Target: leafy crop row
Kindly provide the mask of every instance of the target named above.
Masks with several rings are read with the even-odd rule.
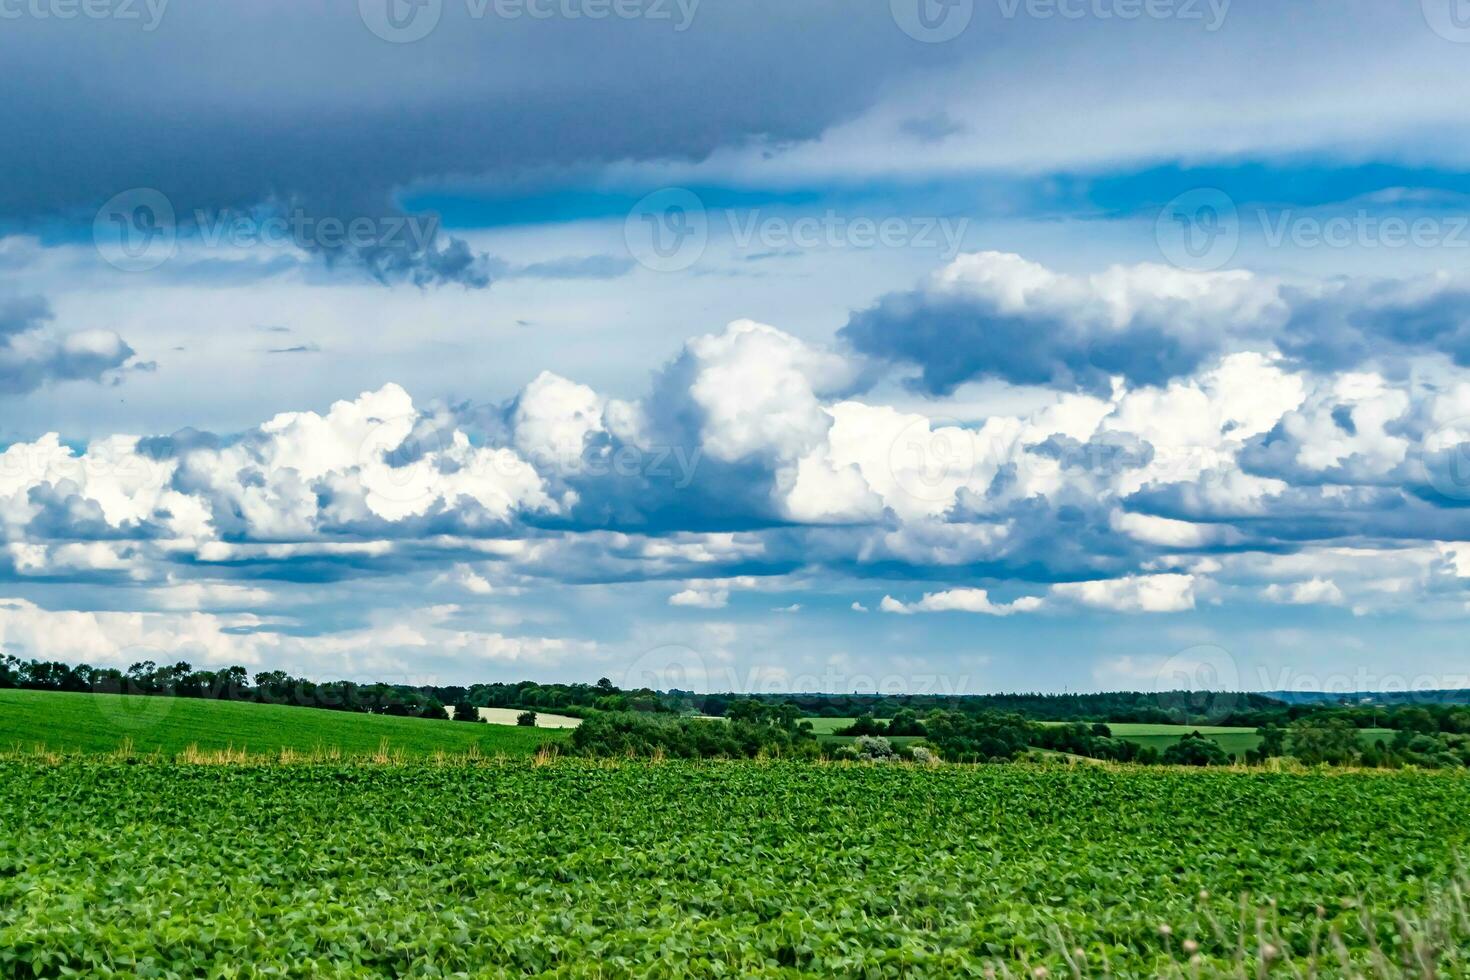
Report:
[[[1283,964],[1329,947],[1334,930],[1354,961],[1413,962],[1426,908],[1443,898],[1469,834],[1470,779],[1458,774],[1337,775],[1051,767],[946,767],[558,760],[429,766],[310,765],[217,767],[89,762],[0,764],[0,976],[192,976],[520,975],[980,975],[989,970],[1100,973],[1154,975],[1194,954],[1205,971],[1269,953]],[[1442,974],[1464,972],[1465,941],[1453,913],[1431,943]],[[1252,910],[1271,898],[1268,943],[1237,922],[1242,894]],[[1385,913],[1365,932],[1358,903],[1381,911],[1408,909],[1407,932]]]

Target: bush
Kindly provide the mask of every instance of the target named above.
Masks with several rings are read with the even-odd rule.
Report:
[[[1163,751],[1161,758],[1162,763],[1168,765],[1208,766],[1229,765],[1232,758],[1213,740],[1205,737],[1198,732],[1191,732]]]
[[[875,719],[871,714],[858,717],[853,724],[837,730],[835,734],[846,736],[879,736],[889,733],[889,726],[885,723]]]
[[[629,713],[598,713],[585,720],[572,734],[572,747],[581,754],[592,756],[650,756],[658,754],[681,758],[753,758],[758,756],[813,757],[819,754],[819,748],[809,728],[793,718],[788,729],[784,720],[750,721],[725,721]]]
[[[453,720],[462,722],[479,723],[484,722],[476,707],[466,702],[455,703],[453,710]]]
[[[1291,726],[1288,743],[1291,755],[1306,765],[1326,764],[1335,765],[1347,765],[1355,762],[1361,748],[1356,728],[1343,718],[1338,717],[1308,716],[1297,721]]]
[[[887,738],[880,736],[861,736],[856,739],[854,746],[859,759],[865,761],[893,761],[896,757],[896,752]]]
[[[524,727],[536,727],[537,717],[535,712],[531,711],[527,711],[518,715],[516,720],[517,726]]]

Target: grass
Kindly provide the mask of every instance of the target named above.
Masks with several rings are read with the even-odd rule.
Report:
[[[802,721],[810,722],[814,733],[818,735],[834,735],[838,729],[849,727],[857,720],[851,717],[805,717]]]
[[[32,751],[39,746],[51,751],[93,753],[116,751],[126,743],[138,754],[176,755],[191,750],[279,754],[283,750],[301,753],[377,754],[385,750],[419,758],[436,752],[525,755],[534,754],[544,743],[565,741],[566,731],[371,715],[300,707],[170,698],[14,690],[0,690],[0,750]]]
[[[1470,777],[1460,773],[1193,771],[1107,766],[900,766],[505,759],[404,765],[332,764],[204,766],[71,760],[58,765],[0,761],[0,976],[257,976],[742,976],[1067,977],[1464,976],[1470,964],[1470,925],[1457,858],[1470,848]]]

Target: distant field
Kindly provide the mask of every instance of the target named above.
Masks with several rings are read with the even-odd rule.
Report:
[[[55,751],[111,752],[129,739],[138,753],[178,754],[192,745],[205,752],[229,748],[255,753],[278,753],[282,748],[302,752],[337,750],[349,756],[376,752],[385,740],[389,749],[418,757],[440,750],[462,754],[475,745],[481,754],[529,755],[546,742],[563,742],[568,733],[558,730],[381,716],[298,707],[184,699],[5,690],[0,691],[0,750],[41,746]]]
[[[520,715],[524,713],[524,709],[481,707],[477,709],[480,718],[489,724],[515,726]],[[582,719],[564,715],[536,711],[536,727],[548,729],[574,729],[582,723]],[[446,706],[446,714],[452,716],[452,707]]]
[[[815,717],[808,717],[800,720],[811,723],[813,731],[817,735],[834,734],[839,728],[845,728],[853,724],[856,719],[851,717],[841,718]]]
[[[582,719],[569,716],[536,711],[536,727],[547,729],[574,729],[582,723]],[[488,723],[498,725],[516,725],[518,717],[524,712],[518,709],[494,708],[482,708],[477,709],[480,717]]]

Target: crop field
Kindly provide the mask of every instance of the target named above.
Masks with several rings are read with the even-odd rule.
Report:
[[[0,763],[0,976],[326,976],[541,974],[555,976],[875,976],[1040,975],[1206,975],[1318,961],[1392,964],[1438,956],[1438,975],[1463,975],[1470,947],[1455,866],[1470,837],[1470,777],[1444,774],[1285,773],[1047,766],[897,766],[501,759],[477,763],[208,766],[90,761]]]
[[[137,753],[176,755],[193,747],[203,752],[226,750],[275,754],[284,749],[300,753],[337,752],[346,755],[364,755],[384,749],[416,758],[437,752],[466,753],[473,747],[481,754],[533,754],[543,743],[564,741],[565,731],[361,714],[300,707],[189,699],[82,694],[21,690],[0,690],[0,750],[32,751],[38,746],[61,752],[114,752],[127,741]]]
[[[536,727],[552,729],[573,729],[581,725],[582,719],[564,715],[536,711]],[[516,725],[518,717],[524,712],[516,709],[482,707],[477,709],[480,717],[488,723],[498,725]]]

